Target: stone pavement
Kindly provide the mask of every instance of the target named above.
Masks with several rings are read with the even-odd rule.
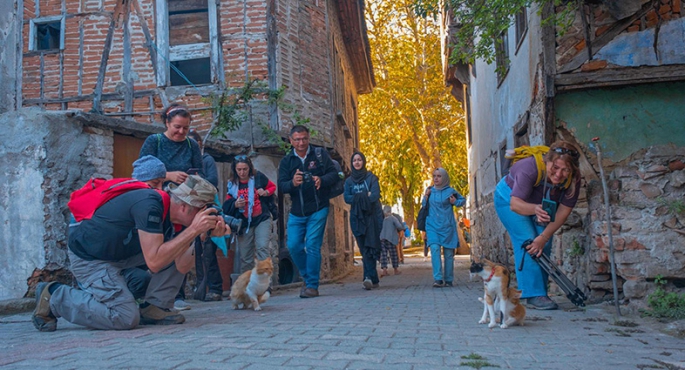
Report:
[[[679,369],[685,367],[685,341],[661,333],[648,325],[634,327],[620,326],[605,305],[600,305],[577,311],[564,297],[555,297],[563,309],[556,311],[528,311],[526,326],[490,329],[478,323],[483,307],[477,299],[482,293],[482,281],[469,281],[468,257],[458,256],[455,266],[456,283],[454,288],[433,288],[429,262],[417,257],[407,259],[400,275],[383,278],[379,290],[366,291],[361,288],[361,266],[356,266],[355,273],[337,283],[321,285],[319,298],[299,299],[299,288],[276,291],[260,313],[249,310],[233,311],[227,302],[193,302],[193,309],[183,312],[187,319],[185,324],[165,327],[143,326],[131,331],[101,331],[85,329],[60,320],[56,333],[42,333],[35,330],[30,322],[30,313],[0,317],[0,368],[55,369],[93,368],[104,369],[138,368],[149,369],[462,369],[497,367],[503,369]],[[482,360],[464,359],[469,356],[483,356]]]

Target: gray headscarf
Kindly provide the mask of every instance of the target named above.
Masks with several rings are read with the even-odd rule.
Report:
[[[438,168],[433,172],[438,171],[442,175],[442,179],[441,183],[434,183],[434,188],[438,190],[442,190],[443,189],[450,186],[450,179],[448,174],[446,170],[445,169],[440,167],[441,168]]]

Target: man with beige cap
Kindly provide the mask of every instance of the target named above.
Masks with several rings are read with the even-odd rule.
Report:
[[[68,251],[72,271],[81,289],[77,289],[55,282],[38,284],[36,289],[37,305],[32,318],[33,325],[40,331],[55,331],[58,317],[90,328],[122,330],[131,329],[140,324],[162,325],[183,323],[186,318],[172,309],[175,296],[181,286],[184,276],[195,262],[193,243],[196,236],[211,230],[214,237],[227,234],[230,230],[212,208],[204,208],[215,199],[216,189],[208,181],[191,174],[182,185],[170,187],[167,193],[151,189],[140,189],[128,191],[109,200],[95,211],[93,216],[70,228]],[[121,272],[125,269],[142,265],[146,264],[152,275],[144,297],[145,301],[139,307]],[[173,224],[187,227],[176,235]]]

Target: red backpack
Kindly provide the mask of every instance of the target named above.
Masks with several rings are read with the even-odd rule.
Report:
[[[68,206],[77,223],[91,218],[96,210],[108,201],[126,192],[139,189],[152,189],[147,183],[129,178],[117,178],[109,180],[102,178],[91,178],[83,187],[73,192],[68,203]],[[154,189],[162,196],[164,211],[163,218],[166,218],[170,204],[170,197],[165,191]]]

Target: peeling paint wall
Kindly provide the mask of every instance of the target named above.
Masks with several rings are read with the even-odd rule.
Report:
[[[68,119],[64,113],[47,113],[34,107],[0,115],[0,143],[0,169],[2,188],[7,190],[0,194],[0,299],[21,298],[28,290],[27,280],[37,274],[61,271],[67,267],[66,245],[67,241],[67,204],[71,191],[84,183],[91,176],[112,175],[112,132],[87,128]]]

